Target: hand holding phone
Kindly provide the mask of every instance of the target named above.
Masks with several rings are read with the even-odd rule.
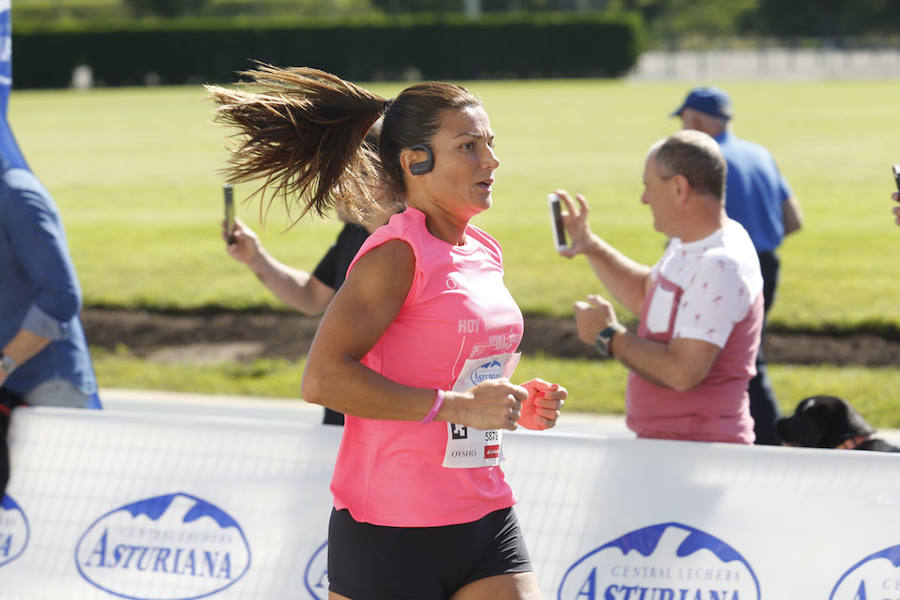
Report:
[[[559,251],[567,249],[566,233],[562,218],[561,199],[555,192],[548,195],[548,202],[550,209],[551,223],[556,251]]]
[[[235,239],[233,234],[235,222],[233,195],[233,187],[229,184],[223,184],[224,200],[224,205],[226,229],[226,240],[229,245],[235,243]]]

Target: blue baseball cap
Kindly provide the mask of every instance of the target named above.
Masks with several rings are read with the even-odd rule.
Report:
[[[731,120],[733,113],[730,98],[725,91],[715,87],[710,86],[694,88],[688,95],[680,107],[671,113],[670,117],[679,116],[685,108],[691,108],[705,114],[725,120]]]

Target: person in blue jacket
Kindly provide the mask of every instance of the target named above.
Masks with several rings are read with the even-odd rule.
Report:
[[[28,168],[5,120],[0,116],[0,498],[10,473],[6,436],[12,409],[21,404],[83,408],[100,408],[96,380],[79,314],[82,303],[81,289],[68,249],[64,229],[56,206],[48,191]]]
[[[12,82],[12,31],[10,6],[8,1],[0,11],[0,45],[4,50],[0,55],[0,498],[2,498],[9,475],[9,462],[6,435],[12,408],[25,403],[37,405],[100,408],[97,385],[79,315],[82,301],[80,286],[68,249],[63,225],[52,197],[29,168],[13,135],[6,118]]]
[[[63,225],[52,197],[31,172],[25,168],[9,167],[0,174],[0,308],[0,386],[29,404],[47,406],[87,407],[98,390],[79,314],[82,302],[81,289],[68,249]]]

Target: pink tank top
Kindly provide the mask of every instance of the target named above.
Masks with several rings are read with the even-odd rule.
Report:
[[[455,246],[432,236],[426,229],[424,212],[410,208],[373,233],[364,243],[349,269],[368,251],[392,239],[402,239],[411,246],[416,260],[412,287],[398,315],[361,362],[390,379],[409,386],[462,391],[486,379],[511,376],[519,357],[515,352],[523,334],[523,316],[503,283],[502,255],[499,244],[479,228],[469,225],[464,246]],[[385,526],[416,527],[438,526],[472,522],[495,510],[512,506],[516,501],[500,467],[502,431],[483,431],[451,423],[373,420],[346,415],[344,432],[331,485],[336,509],[348,508],[355,520]]]

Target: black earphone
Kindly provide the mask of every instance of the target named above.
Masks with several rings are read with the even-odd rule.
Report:
[[[431,171],[434,167],[434,156],[431,150],[427,145],[421,144],[410,146],[410,150],[420,150],[426,152],[426,160],[419,162],[410,164],[410,172],[414,175],[422,175]]]

